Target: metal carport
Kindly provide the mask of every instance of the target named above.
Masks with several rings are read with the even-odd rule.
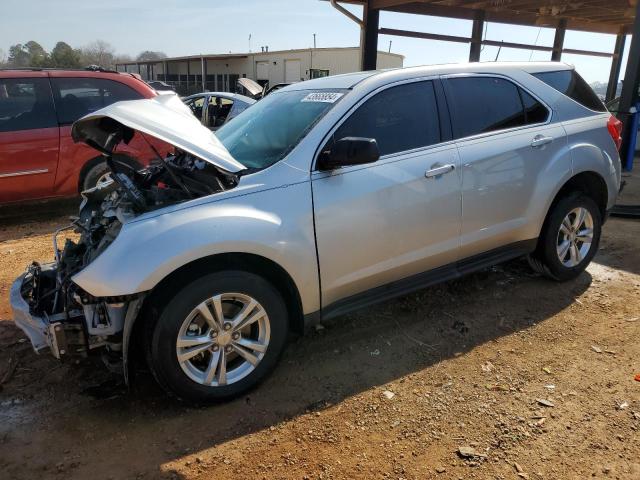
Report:
[[[621,157],[625,158],[632,132],[629,112],[638,100],[637,93],[640,86],[640,0],[546,0],[540,1],[516,0],[345,0],[340,3],[360,5],[363,9],[362,19],[358,18],[334,0],[329,0],[332,5],[361,26],[362,70],[376,70],[376,55],[379,34],[402,36],[417,38],[464,43],[469,43],[469,62],[479,61],[481,45],[490,45],[550,52],[550,60],[560,61],[563,53],[611,57],[612,61],[607,91],[607,100],[614,98],[621,70],[622,56],[627,35],[632,35],[621,97],[620,114],[624,127]],[[472,35],[468,37],[392,29],[380,27],[380,11],[395,12],[473,20]],[[556,28],[553,47],[483,39],[484,22],[493,22],[527,26],[547,27]],[[566,29],[617,35],[614,52],[608,53],[563,48]]]

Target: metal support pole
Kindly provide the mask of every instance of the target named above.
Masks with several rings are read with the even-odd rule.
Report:
[[[474,16],[470,48],[469,61],[472,62],[480,62],[480,57],[485,17],[485,10],[475,10]]]
[[[377,52],[378,40],[379,18],[379,10],[370,8],[368,2],[363,8],[363,20],[364,24],[363,28],[362,51],[362,71],[373,70],[377,69]]]
[[[202,91],[204,92],[206,89],[205,84],[206,70],[205,61],[203,56],[201,56],[201,81]]]
[[[621,70],[623,53],[625,45],[626,37],[625,33],[622,30],[617,36],[614,49],[609,79],[606,94],[606,100],[607,102],[615,98]]]
[[[631,117],[630,111],[632,106],[634,106],[638,100],[638,91],[640,87],[640,1],[638,1],[635,8],[635,19],[631,29],[632,36],[629,51],[622,89],[618,115],[623,124],[623,142],[621,148],[621,158],[626,158],[628,146],[630,142],[631,136],[638,134],[633,129],[630,121]]]
[[[185,94],[188,95],[190,94],[189,90],[190,72],[190,60],[187,60],[186,65],[187,63],[187,73],[186,86],[186,90]]]
[[[551,59],[553,61],[561,61],[562,54],[565,35],[566,32],[567,20],[563,18],[559,21],[558,25],[555,30],[555,34],[553,47]]]

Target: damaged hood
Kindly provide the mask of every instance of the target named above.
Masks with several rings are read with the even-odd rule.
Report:
[[[233,174],[245,169],[246,167],[234,159],[224,146],[209,129],[202,125],[199,121],[183,103],[177,95],[160,95],[153,98],[118,102],[87,115],[74,123],[72,129],[72,137],[75,142],[83,142],[103,152],[111,152],[120,141],[128,142],[136,131],[152,136]]]

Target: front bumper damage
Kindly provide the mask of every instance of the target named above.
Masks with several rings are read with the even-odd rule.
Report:
[[[36,353],[40,353],[44,349],[49,348],[53,356],[59,359],[68,353],[64,331],[62,325],[62,320],[66,318],[66,313],[61,313],[50,316],[38,316],[31,313],[31,307],[22,295],[25,290],[32,287],[24,282],[30,274],[28,272],[23,274],[15,280],[11,288],[10,295],[10,301],[13,312],[14,323],[27,335]],[[49,264],[42,267],[45,270],[55,270],[55,264]]]
[[[35,352],[39,353],[48,349],[53,356],[60,360],[70,357],[87,357],[93,350],[108,354],[111,365],[115,359],[122,364],[125,380],[128,380],[127,364],[128,350],[132,328],[146,295],[140,294],[126,298],[111,299],[85,298],[79,299],[77,308],[69,308],[57,313],[48,313],[44,310],[40,315],[34,312],[49,293],[43,292],[40,284],[47,278],[55,278],[57,274],[56,262],[42,265],[34,264],[13,282],[10,293],[10,300],[15,324],[24,332],[29,339]],[[98,322],[95,317],[101,317]]]

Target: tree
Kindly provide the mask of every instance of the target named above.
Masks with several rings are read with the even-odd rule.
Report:
[[[106,69],[110,69],[114,68],[115,50],[111,44],[102,40],[96,40],[81,49],[81,62],[83,66],[96,65]]]
[[[0,68],[5,67],[7,63],[7,58],[5,50],[0,48]]]
[[[141,52],[137,57],[136,60],[142,62],[161,60],[168,57],[164,52],[156,51],[147,51],[149,50]]]
[[[9,50],[8,64],[13,67],[19,68],[26,67],[44,67],[48,65],[49,61],[49,56],[45,49],[37,42],[32,40],[24,44],[16,44],[11,46]]]
[[[9,51],[8,64],[12,67],[20,68],[29,66],[30,60],[29,54],[24,45],[20,44],[17,44],[10,46]]]
[[[51,52],[50,59],[51,57],[51,63],[53,67],[62,68],[78,68],[81,66],[80,59],[80,53],[78,50],[74,50],[71,46],[64,42],[60,41],[55,46]]]
[[[49,55],[43,47],[37,42],[31,40],[24,45],[24,48],[27,52],[29,56],[29,66],[36,67],[44,67],[48,65],[49,61]]]

